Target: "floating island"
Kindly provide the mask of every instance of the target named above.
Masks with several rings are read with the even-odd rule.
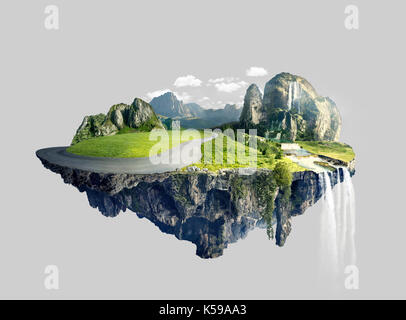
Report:
[[[46,168],[61,175],[65,183],[73,185],[81,192],[85,192],[91,207],[96,208],[106,217],[114,217],[128,209],[134,212],[141,218],[147,218],[163,232],[175,235],[178,239],[190,241],[197,246],[196,254],[204,259],[221,256],[228,245],[242,239],[254,228],[263,228],[278,246],[283,246],[291,230],[292,217],[302,214],[324,195],[326,180],[332,187],[355,173],[355,154],[349,145],[339,142],[342,120],[337,107],[331,99],[319,96],[309,82],[302,77],[282,72],[266,83],[263,95],[255,83],[248,87],[242,109],[230,104],[221,110],[204,109],[194,103],[185,105],[170,91],[148,103],[136,97],[131,105],[122,103],[112,106],[107,114],[86,116],[77,130],[70,146],[41,149],[35,153]],[[211,132],[203,126],[213,124]],[[239,136],[238,129],[245,129],[245,133]]]

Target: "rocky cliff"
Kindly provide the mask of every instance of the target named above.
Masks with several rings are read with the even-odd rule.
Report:
[[[240,117],[243,127],[248,127],[252,124],[256,125],[261,122],[266,121],[266,113],[263,107],[262,94],[256,84],[251,84],[248,88],[245,95],[243,109]]]
[[[108,115],[101,114],[89,116],[85,116],[73,139],[72,144],[94,137],[113,135],[126,127],[145,131],[149,131],[154,128],[163,128],[162,124],[150,105],[146,102],[136,97],[131,105],[123,104],[123,103],[112,106],[107,114]]]
[[[275,239],[277,246],[283,246],[291,230],[291,217],[302,214],[322,196],[323,191],[320,185],[318,174],[308,171],[294,173],[289,195],[287,199],[285,191],[278,189],[272,194],[267,194],[267,187],[274,177],[272,171],[261,169],[249,174],[236,170],[223,170],[218,173],[204,172],[176,172],[148,175],[114,174],[103,174],[78,170],[51,164],[45,160],[40,159],[45,167],[61,175],[65,183],[74,185],[81,192],[85,192],[92,207],[96,208],[106,217],[113,217],[128,209],[136,213],[139,217],[148,219],[166,233],[173,234],[179,239],[191,241],[197,246],[196,254],[203,258],[212,258],[220,256],[228,245],[246,236],[248,232],[256,227],[266,228],[263,214],[270,199],[274,199],[273,218]],[[343,179],[343,171],[337,170],[330,173],[332,186]]]
[[[310,83],[305,78],[287,73],[280,73],[266,83],[263,97],[258,94],[259,90],[255,85],[251,85],[247,91],[244,102],[244,111],[241,115],[240,121],[241,125],[245,127],[249,126],[253,127],[258,126],[262,133],[266,133],[273,137],[279,136],[281,140],[323,140],[338,141],[341,129],[341,118],[337,106],[329,97],[320,97]]]
[[[183,101],[178,100],[174,93],[170,92],[167,92],[162,95],[154,98],[150,101],[150,104],[153,108],[156,113],[163,116],[176,119],[176,118],[193,117],[194,115],[188,107],[183,104]]]

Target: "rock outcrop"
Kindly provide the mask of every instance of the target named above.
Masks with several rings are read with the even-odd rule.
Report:
[[[248,127],[252,124],[256,125],[261,122],[266,120],[266,113],[263,107],[262,94],[257,85],[253,84],[248,87],[245,95],[243,109],[239,120],[243,123],[244,127]]]
[[[85,116],[73,139],[72,144],[78,143],[83,140],[88,139],[93,137],[113,135],[125,128],[129,128],[144,131],[149,131],[155,128],[163,128],[162,124],[150,105],[146,102],[136,97],[131,105],[123,104],[123,103],[112,106],[107,114],[108,115],[101,114],[90,116]]]
[[[176,172],[147,175],[121,174],[104,174],[73,169],[52,164],[43,159],[40,159],[45,167],[61,175],[65,183],[74,185],[81,192],[85,192],[92,207],[96,208],[106,217],[113,217],[128,209],[134,212],[141,218],[146,218],[155,224],[163,232],[175,235],[178,239],[191,241],[197,246],[196,254],[203,258],[212,258],[220,256],[228,245],[246,236],[248,232],[256,227],[266,228],[263,214],[267,202],[263,190],[273,177],[272,171],[260,169],[251,174],[244,174],[237,170],[223,170],[219,173],[205,172]],[[290,195],[287,202],[283,191],[278,189],[272,196],[274,200],[273,221],[275,225],[275,241],[278,246],[283,246],[291,230],[291,217],[302,214],[321,197],[323,193],[318,174],[312,171],[294,172]],[[343,172],[339,169],[330,173],[332,186],[343,179]]]
[[[261,104],[258,95],[259,89],[252,85],[248,88],[244,103],[244,111],[241,116],[240,123],[244,127],[257,125],[261,130],[262,134],[266,133],[272,138],[278,137],[282,140],[317,140],[338,141],[341,129],[341,117],[335,104],[329,97],[320,97],[308,81],[301,77],[287,73],[280,73],[267,82],[265,86],[263,98]]]

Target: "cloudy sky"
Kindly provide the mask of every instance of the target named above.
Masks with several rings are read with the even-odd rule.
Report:
[[[197,103],[205,108],[223,108],[225,104],[235,104],[242,106],[243,101],[246,89],[252,83],[256,83],[262,88],[264,83],[269,80],[269,75],[266,68],[257,66],[252,66],[247,68],[239,74],[229,75],[215,75],[212,77],[202,77],[198,74],[188,74],[175,77],[173,82],[168,84],[166,88],[154,88],[143,96],[145,100],[149,101],[153,98],[161,95],[166,92],[171,91],[175,93],[178,98],[186,103],[193,102]]]

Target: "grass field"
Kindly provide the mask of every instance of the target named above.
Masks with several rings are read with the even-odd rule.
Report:
[[[326,141],[296,141],[301,147],[307,150],[312,153],[325,156],[343,161],[347,163],[355,158],[355,154],[352,148],[348,145],[343,143]]]
[[[200,162],[192,165],[201,169],[206,168],[210,171],[217,171],[221,169],[250,167],[265,168],[273,170],[275,166],[278,162],[283,162],[287,163],[291,172],[307,170],[288,159],[283,157],[279,159],[276,159],[276,153],[267,154],[265,155],[258,149],[249,148],[248,141],[245,146],[241,143],[231,139],[227,136],[221,134],[216,139],[209,141],[202,145],[202,152],[203,156]],[[250,150],[252,155],[250,158]],[[223,162],[220,163],[222,158]]]
[[[189,134],[190,130],[180,130],[180,138],[173,139],[174,135],[176,131],[168,130],[158,130],[155,137],[149,132],[133,132],[130,130],[124,130],[115,135],[98,137],[82,141],[69,147],[67,151],[77,155],[99,157],[125,158],[136,157],[146,157],[158,154],[176,146],[180,143],[203,137],[203,131],[192,130],[195,134]],[[257,150],[250,148],[248,142],[248,138],[246,138],[245,145],[230,138],[230,137],[221,134],[215,139],[207,142],[202,145],[202,152],[203,156],[201,162],[192,165],[202,168],[206,168],[211,171],[218,171],[219,169],[230,168],[255,167],[262,168],[273,169],[278,162],[284,162],[288,164],[291,172],[306,170],[285,157],[277,156],[280,149],[275,143],[269,142],[259,142]],[[205,134],[206,138],[212,134]],[[255,156],[250,157],[250,153]],[[263,152],[264,148],[268,150]]]
[[[146,157],[158,154],[170,149],[183,142],[203,137],[203,132],[200,131],[195,135],[188,136],[187,131],[181,130],[180,139],[176,139],[172,141],[173,135],[173,131],[157,130],[157,135],[162,134],[162,136],[154,140],[154,136],[149,132],[132,132],[124,131],[112,136],[105,136],[88,139],[80,142],[69,147],[67,151],[78,155],[98,157],[128,158],[133,157]]]

